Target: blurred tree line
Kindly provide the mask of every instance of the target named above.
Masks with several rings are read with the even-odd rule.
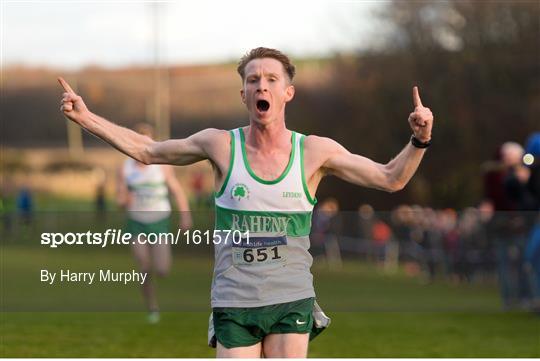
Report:
[[[377,209],[386,210],[400,202],[414,203],[436,207],[465,207],[478,202],[482,196],[481,163],[495,157],[499,144],[511,140],[523,143],[529,133],[540,128],[540,1],[405,1],[397,0],[388,3],[379,15],[391,31],[385,42],[376,50],[335,59],[331,81],[323,88],[298,88],[295,101],[291,103],[288,116],[294,127],[306,133],[326,136],[336,139],[350,150],[384,163],[398,153],[407,142],[411,133],[406,119],[412,110],[412,86],[418,84],[424,106],[430,107],[435,116],[432,147],[428,151],[418,172],[403,192],[389,195],[352,186],[332,177],[321,184],[318,197],[334,196],[340,200],[343,209],[354,209],[363,202],[372,203]]]
[[[351,151],[384,163],[397,154],[408,141],[411,133],[407,118],[412,109],[412,87],[418,84],[424,105],[431,108],[435,116],[433,143],[413,180],[403,191],[392,194],[355,187],[332,177],[323,181],[318,193],[319,200],[331,195],[338,199],[343,209],[354,210],[362,203],[371,203],[379,210],[387,210],[402,202],[441,207],[465,207],[477,202],[483,197],[481,163],[494,157],[499,145],[508,140],[523,143],[529,133],[540,128],[540,2],[536,0],[406,1],[388,1],[376,16],[383,24],[371,50],[345,55],[322,61],[319,72],[300,66],[295,100],[288,106],[287,120],[289,127],[305,133],[327,136],[337,140]],[[61,92],[55,78],[63,71],[39,70],[5,74],[2,85],[1,104],[2,121],[0,142],[4,145],[15,146],[65,145],[66,129],[58,109]],[[233,63],[215,67],[171,68],[172,137],[181,137],[206,127],[230,128],[246,124],[245,111],[238,99],[239,80]],[[78,73],[67,74],[67,80],[78,79],[79,89],[90,109],[126,126],[147,119],[148,99],[152,99],[152,69],[131,69],[116,71],[89,68]],[[92,144],[92,138],[85,136],[85,144]]]

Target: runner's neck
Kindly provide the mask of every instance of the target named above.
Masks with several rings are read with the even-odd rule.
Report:
[[[292,131],[287,129],[284,123],[264,126],[252,123],[250,126],[243,128],[243,133],[244,131],[246,145],[255,148],[262,153],[272,153],[277,149],[286,149],[291,147],[291,141]]]

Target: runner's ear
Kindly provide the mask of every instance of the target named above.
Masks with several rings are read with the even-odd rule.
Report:
[[[245,104],[246,102],[245,97],[245,93],[243,87],[241,90],[240,88],[240,93],[242,102]]]
[[[295,89],[293,85],[288,85],[286,89],[286,102],[287,102],[291,101],[294,97],[295,93]]]

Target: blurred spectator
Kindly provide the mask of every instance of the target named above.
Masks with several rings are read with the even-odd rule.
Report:
[[[418,227],[417,227],[422,216],[420,213],[422,209],[416,206],[400,205],[392,215],[392,221],[395,235],[398,239],[401,259],[404,263],[405,270],[408,275],[414,276],[420,273],[421,269],[420,264],[422,260],[422,250],[418,243],[420,236]]]
[[[525,163],[529,167],[530,171],[530,175],[527,186],[528,186],[528,189],[536,200],[536,210],[540,210],[540,132],[536,132],[531,135],[527,140],[524,158]]]
[[[98,219],[104,219],[106,210],[106,171],[102,168],[96,168],[94,171],[97,181],[95,192],[95,196],[94,201],[95,209]]]
[[[19,191],[16,200],[16,205],[18,214],[23,222],[23,223],[30,224],[32,220],[32,216],[34,205],[32,193],[28,187],[24,186]]]
[[[368,204],[362,204],[358,209],[358,223],[359,227],[358,228],[359,238],[365,240],[370,240],[372,235],[372,229],[375,218],[374,210],[372,206]]]
[[[480,229],[479,231],[477,244],[481,253],[481,263],[480,270],[482,273],[482,278],[488,277],[489,273],[496,269],[496,254],[494,250],[494,244],[493,240],[495,237],[495,232],[493,228],[494,205],[492,201],[487,199],[483,199],[478,206]]]
[[[458,224],[460,244],[458,252],[457,271],[460,281],[465,281],[470,282],[474,273],[481,263],[480,254],[480,246],[482,226],[477,208],[469,207],[463,211],[463,212]]]
[[[0,215],[2,218],[2,227],[1,231],[6,232],[0,234],[2,241],[9,241],[13,239],[11,235],[15,228],[18,221],[17,218],[17,207],[16,203],[19,190],[19,186],[14,182],[12,177],[4,176],[0,185],[0,195],[2,199],[3,206]]]
[[[400,244],[401,245],[405,245],[409,241],[410,237],[410,218],[411,210],[409,206],[405,205],[400,205],[392,212],[391,217],[391,221],[395,236]]]
[[[426,270],[428,282],[431,282],[435,279],[437,271],[437,265],[440,264],[443,258],[442,253],[442,233],[438,219],[437,213],[432,208],[425,208],[424,211],[423,221],[424,235],[424,242],[421,244],[424,250],[424,266],[428,268]]]
[[[411,238],[412,210],[410,206],[406,205],[399,205],[391,214],[391,223],[394,235],[398,244],[399,258],[405,265],[406,272],[410,275],[414,275],[418,273],[418,265],[413,254],[411,254],[410,247]]]
[[[376,220],[372,227],[372,235],[371,237],[373,245],[373,256],[375,261],[384,261],[385,257],[385,248],[389,241],[392,236],[392,233],[390,228],[386,223],[381,220]]]
[[[394,236],[394,232],[389,224],[376,215],[372,206],[368,204],[363,204],[358,207],[358,235],[360,242],[358,249],[363,250],[366,255],[370,260],[374,261],[386,271],[392,273],[397,271],[399,256],[399,244]]]
[[[339,204],[335,198],[327,198],[317,207],[314,213],[311,239],[316,247],[315,248],[323,248],[326,260],[331,268],[341,268],[342,264],[341,254],[338,239],[337,240],[338,235],[342,234],[342,226],[338,211],[339,211]],[[317,253],[317,250],[315,249],[313,253]]]
[[[438,218],[439,218],[442,235],[444,255],[445,270],[448,277],[452,279],[458,279],[457,270],[459,239],[459,235],[457,227],[457,222],[458,218],[457,213],[454,209],[447,208],[438,212]]]
[[[510,309],[521,305],[522,301],[528,298],[528,289],[526,276],[523,269],[522,256],[526,239],[527,225],[527,218],[519,211],[528,206],[529,202],[525,186],[531,173],[523,167],[522,162],[524,150],[517,142],[505,142],[501,148],[501,157],[505,171],[503,186],[506,195],[510,202],[507,212],[497,212],[494,221],[496,229],[496,238],[498,261],[498,271],[503,308]]]
[[[12,216],[8,210],[4,200],[6,198],[1,187],[0,189],[0,238],[4,241],[8,241],[8,235],[11,231],[12,225]]]
[[[100,183],[96,186],[95,199],[95,209],[98,215],[100,215],[100,216],[104,214],[106,210],[106,202],[105,189],[105,185],[104,183]]]
[[[208,197],[205,193],[205,180],[203,172],[198,170],[192,174],[191,179],[191,189],[193,193],[195,200],[195,205],[198,207],[204,204],[208,201]]]
[[[485,198],[491,200],[496,211],[504,211],[512,209],[511,202],[506,195],[503,184],[506,173],[506,168],[502,160],[503,146],[501,145],[496,151],[492,159],[483,163],[482,166],[483,173],[484,193]]]
[[[508,142],[503,145],[503,162],[506,168],[506,171],[503,182],[506,196],[512,203],[511,210],[525,211],[537,209],[537,203],[535,197],[529,189],[528,184],[531,173],[530,169],[525,166],[522,162],[524,154],[524,150],[519,144],[512,142]]]
[[[540,311],[540,216],[539,212],[540,208],[540,132],[536,132],[529,137],[526,143],[524,161],[530,170],[530,175],[527,184],[528,190],[533,197],[535,202],[533,214],[536,218],[536,222],[528,239],[524,254],[524,266],[528,279],[528,283],[531,291],[532,301],[532,307],[536,312]]]
[[[540,222],[538,222],[533,229],[527,244],[524,254],[524,269],[527,275],[532,298],[531,303],[532,309],[537,312],[540,312]]]

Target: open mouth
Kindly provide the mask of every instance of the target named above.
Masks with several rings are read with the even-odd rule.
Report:
[[[270,104],[268,101],[264,100],[258,100],[256,104],[258,110],[262,112],[264,112],[268,110],[270,106]]]

